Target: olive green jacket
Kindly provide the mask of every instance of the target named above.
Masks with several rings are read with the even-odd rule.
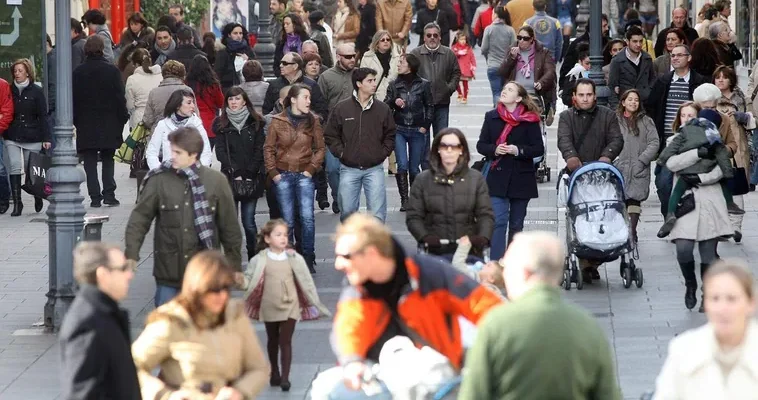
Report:
[[[188,180],[172,172],[165,172],[156,175],[147,180],[127,224],[125,236],[125,254],[128,259],[138,261],[140,248],[155,219],[154,240],[154,261],[153,274],[158,284],[174,287],[180,287],[188,260],[196,253],[204,249],[194,226],[194,216],[192,194]],[[219,172],[206,167],[200,167],[198,172],[206,193],[215,221],[215,248],[223,247],[226,257],[236,270],[241,271],[241,257],[242,235],[229,182],[225,176]]]
[[[593,317],[579,308],[564,301],[561,297],[558,288],[541,285],[533,288],[512,303],[500,306],[490,311],[479,325],[475,344],[468,352],[464,367],[464,376],[459,399],[507,399],[530,400],[557,399],[590,400],[621,400],[614,370],[614,361],[605,334]]]

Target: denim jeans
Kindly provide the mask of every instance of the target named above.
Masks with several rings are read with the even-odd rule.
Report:
[[[660,201],[660,211],[665,220],[667,214],[669,198],[673,189],[673,172],[661,165],[657,165],[654,172],[655,176],[655,184],[657,191],[657,195]]]
[[[8,171],[5,164],[5,147],[4,140],[0,138],[0,202],[8,202],[10,197],[10,185],[9,180]]]
[[[398,173],[409,172],[411,181],[417,176],[420,172],[420,167],[422,154],[424,150],[424,146],[428,135],[425,133],[421,133],[418,129],[398,126],[396,131],[395,152],[398,169]]]
[[[240,211],[241,220],[245,235],[248,258],[252,258],[255,254],[256,250],[257,228],[255,220],[255,216],[257,203],[257,199],[250,200],[235,202]]]
[[[289,241],[294,244],[295,211],[296,205],[302,228],[302,252],[304,256],[315,255],[315,232],[314,209],[315,185],[313,179],[301,173],[286,171],[280,171],[281,180],[276,185],[276,193],[283,219],[287,222],[289,229]]]
[[[154,300],[155,309],[168,302],[178,295],[180,288],[156,284],[156,290]]]
[[[339,192],[340,176],[340,170],[341,164],[338,158],[336,158],[326,147],[325,160],[327,178],[331,191],[333,202],[338,201]]]
[[[366,169],[351,168],[341,164],[340,173],[340,181],[339,203],[341,210],[341,220],[343,221],[348,218],[351,214],[357,212],[360,206],[360,199],[361,187],[365,192],[368,212],[383,222],[385,221],[387,212],[386,185],[383,164]]]
[[[491,196],[492,207],[495,215],[495,225],[492,237],[490,251],[491,259],[497,260],[503,257],[506,249],[506,229],[508,233],[508,243],[513,239],[514,235],[522,231],[527,211],[527,207],[530,199],[514,199]]]
[[[444,105],[435,105],[432,126],[433,133],[430,136],[429,132],[426,136],[426,141],[421,163],[423,170],[429,169],[429,153],[432,140],[440,131],[448,127],[449,119],[449,104]]]
[[[502,76],[498,72],[498,68],[487,68],[487,75],[490,85],[493,98],[493,108],[497,103],[499,97],[504,85]]]

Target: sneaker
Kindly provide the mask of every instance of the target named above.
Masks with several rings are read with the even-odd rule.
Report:
[[[458,95],[457,100],[459,102],[461,102],[463,98],[461,95]]]
[[[102,202],[104,203],[106,207],[115,207],[120,205],[120,203],[117,199],[113,198],[114,199],[106,199]]]
[[[745,213],[746,212],[735,203],[729,203],[727,206],[728,212],[729,214],[738,215],[744,215]]]
[[[464,97],[461,101],[462,104],[467,104],[467,98]]]
[[[92,200],[90,206],[92,208],[100,208],[102,205],[100,200]]]
[[[328,201],[329,200],[319,200],[318,203],[319,209],[322,210],[329,208],[330,204]]]
[[[673,228],[676,222],[677,218],[672,214],[672,215],[667,216],[662,227],[660,229],[657,234],[657,237],[662,238],[664,238],[668,236]]]

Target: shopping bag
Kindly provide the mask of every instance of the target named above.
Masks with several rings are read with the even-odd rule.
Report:
[[[133,156],[135,147],[146,140],[144,139],[149,136],[149,131],[141,121],[130,133],[116,152],[114,156],[114,161],[121,163],[130,164],[133,162]]]
[[[51,166],[53,160],[48,155],[41,153],[30,152],[28,161],[25,170],[25,182],[22,186],[22,189],[31,195],[46,199],[52,192],[51,186],[47,183],[46,179],[47,173]]]

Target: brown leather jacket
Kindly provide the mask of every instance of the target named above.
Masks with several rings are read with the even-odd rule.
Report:
[[[378,0],[376,7],[376,31],[384,29],[388,31],[393,39],[397,39],[397,34],[400,32],[404,33],[407,38],[410,31],[413,14],[411,4],[409,0]]]
[[[556,83],[557,83],[555,62],[550,54],[549,50],[536,41],[535,44],[534,71],[534,81],[541,83],[541,89],[536,91],[541,96],[549,101],[554,100]],[[499,69],[499,73],[503,78],[505,83],[516,80],[517,62],[516,57],[512,56],[509,49],[507,55]]]
[[[306,171],[312,176],[320,169],[325,156],[325,146],[322,127],[318,118],[314,118],[314,127],[308,130],[304,129],[305,121],[295,128],[285,111],[272,117],[263,149],[264,157],[264,163],[268,176],[272,179],[278,175],[280,170],[302,173]]]

